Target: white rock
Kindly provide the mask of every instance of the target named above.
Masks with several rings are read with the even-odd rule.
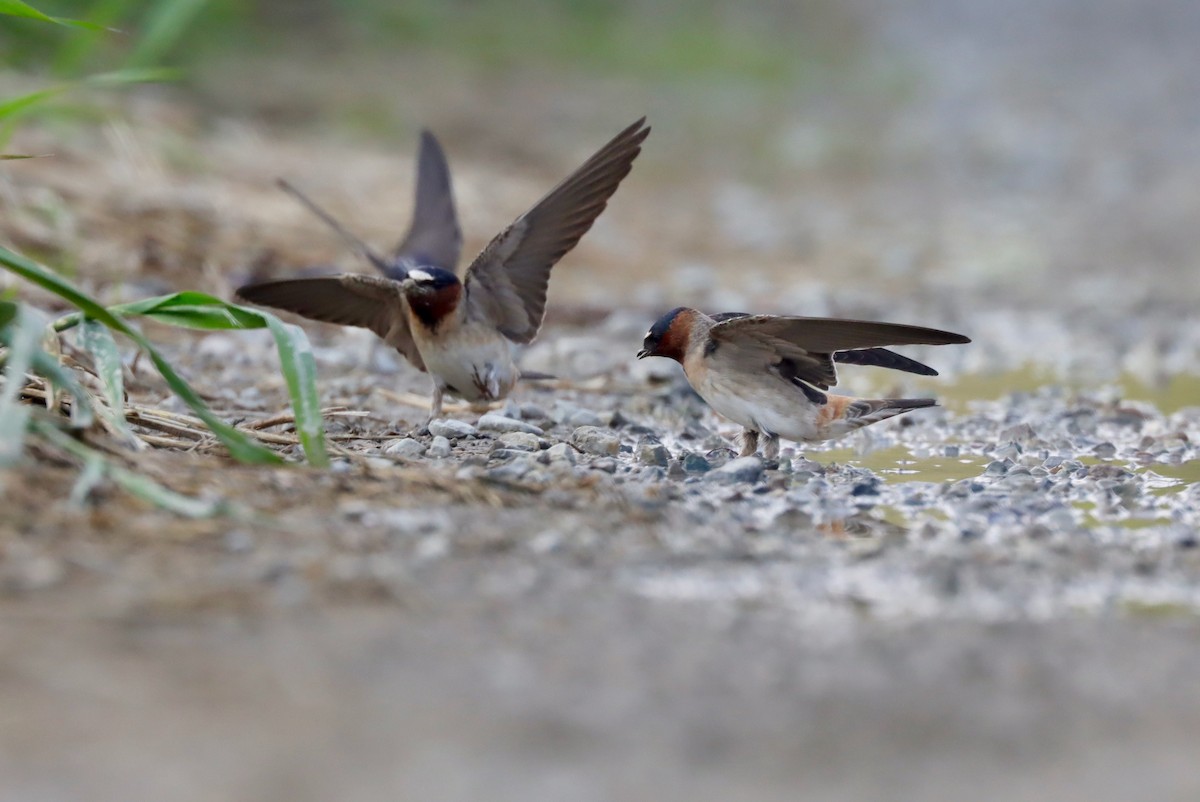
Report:
[[[548,459],[552,462],[564,462],[571,465],[576,464],[576,450],[566,443],[557,443],[549,448],[546,453]]]
[[[404,438],[391,442],[384,450],[384,454],[392,457],[407,458],[412,458],[420,456],[425,453],[426,449],[424,445],[418,441],[412,438]]]
[[[572,433],[570,440],[571,444],[588,453],[599,455],[614,456],[619,452],[620,442],[619,437],[610,431],[594,426],[581,426]]]
[[[486,413],[478,420],[478,429],[502,433],[519,432],[540,436],[544,433],[542,429],[532,424],[513,418],[493,413]]]
[[[452,440],[479,435],[477,428],[467,423],[452,419],[435,419],[429,423],[428,427],[431,434],[435,436],[440,436]]]
[[[537,435],[526,432],[509,432],[499,436],[499,441],[504,447],[516,450],[532,452],[540,449],[540,441]]]

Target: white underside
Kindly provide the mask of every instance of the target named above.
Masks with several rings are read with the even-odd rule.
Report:
[[[746,428],[800,442],[818,441],[834,437],[843,432],[833,431],[833,427],[819,427],[818,414],[821,407],[808,400],[801,391],[772,376],[740,383],[724,380],[709,370],[704,380],[693,385],[698,394],[720,415]]]
[[[464,400],[473,402],[498,400],[508,395],[519,376],[519,370],[514,362],[511,345],[507,339],[493,331],[463,327],[450,336],[440,337],[435,341],[416,337],[416,344],[427,369],[440,387]]]

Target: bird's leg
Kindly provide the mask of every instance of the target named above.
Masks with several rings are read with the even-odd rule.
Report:
[[[435,381],[434,387],[431,399],[430,410],[429,414],[424,421],[422,426],[427,426],[434,419],[441,417],[442,413],[444,390],[440,383]]]
[[[771,461],[777,461],[779,456],[780,446],[780,440],[778,435],[766,433],[763,450],[763,454],[766,460]]]
[[[738,456],[743,457],[754,455],[757,450],[759,436],[758,431],[746,428],[742,434],[742,446]]]

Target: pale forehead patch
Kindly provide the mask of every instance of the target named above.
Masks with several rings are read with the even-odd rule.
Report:
[[[426,271],[419,269],[414,269],[409,271],[408,275],[415,280],[421,282],[434,282],[434,276]]]

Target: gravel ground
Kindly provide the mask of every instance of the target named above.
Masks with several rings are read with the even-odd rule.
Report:
[[[1191,54],[1200,23],[1194,4],[978,3],[928,0],[862,19],[873,58],[914,78],[903,98],[799,99],[757,119],[799,182],[747,182],[759,138],[721,160],[701,148],[691,173],[670,150],[686,120],[672,99],[649,95],[656,132],[629,184],[551,287],[551,324],[522,360],[561,379],[532,385],[484,416],[461,411],[417,429],[427,380],[362,333],[310,326],[338,457],[331,472],[235,467],[210,449],[148,451],[137,466],[180,491],[232,501],[228,518],[182,521],[106,489],[87,507],[63,505],[76,473],[48,458],[3,475],[0,567],[0,800],[767,799],[1185,800],[1200,796],[1195,734],[1200,726],[1200,327],[1196,327],[1199,181],[1194,131],[1200,85]],[[68,140],[63,161],[0,184],[1,226],[24,246],[78,248],[82,275],[112,297],[197,285],[184,266],[195,249],[211,289],[227,288],[251,260],[279,274],[334,247],[265,189],[276,171],[347,193],[394,169],[397,155],[283,138],[267,152],[253,128],[218,126],[197,152],[217,166],[182,191],[172,167],[152,164],[166,114],[151,102],[136,133],[144,152],[98,165]],[[779,462],[735,458],[733,427],[710,414],[668,361],[631,359],[650,320],[673,305],[876,317],[966,331],[971,346],[904,350],[943,371],[935,380],[849,368],[842,377],[859,394],[934,393],[944,402],[819,447],[785,449]],[[266,418],[286,406],[267,336],[153,334],[229,419]],[[535,176],[452,150],[469,237],[500,228],[572,157]],[[129,378],[134,401],[173,410],[160,384],[141,366]],[[361,230],[385,242],[403,211],[362,206]],[[868,174],[846,168],[834,144],[870,150]],[[720,108],[696,136],[724,141]],[[43,213],[73,203],[93,209],[77,220]]]

